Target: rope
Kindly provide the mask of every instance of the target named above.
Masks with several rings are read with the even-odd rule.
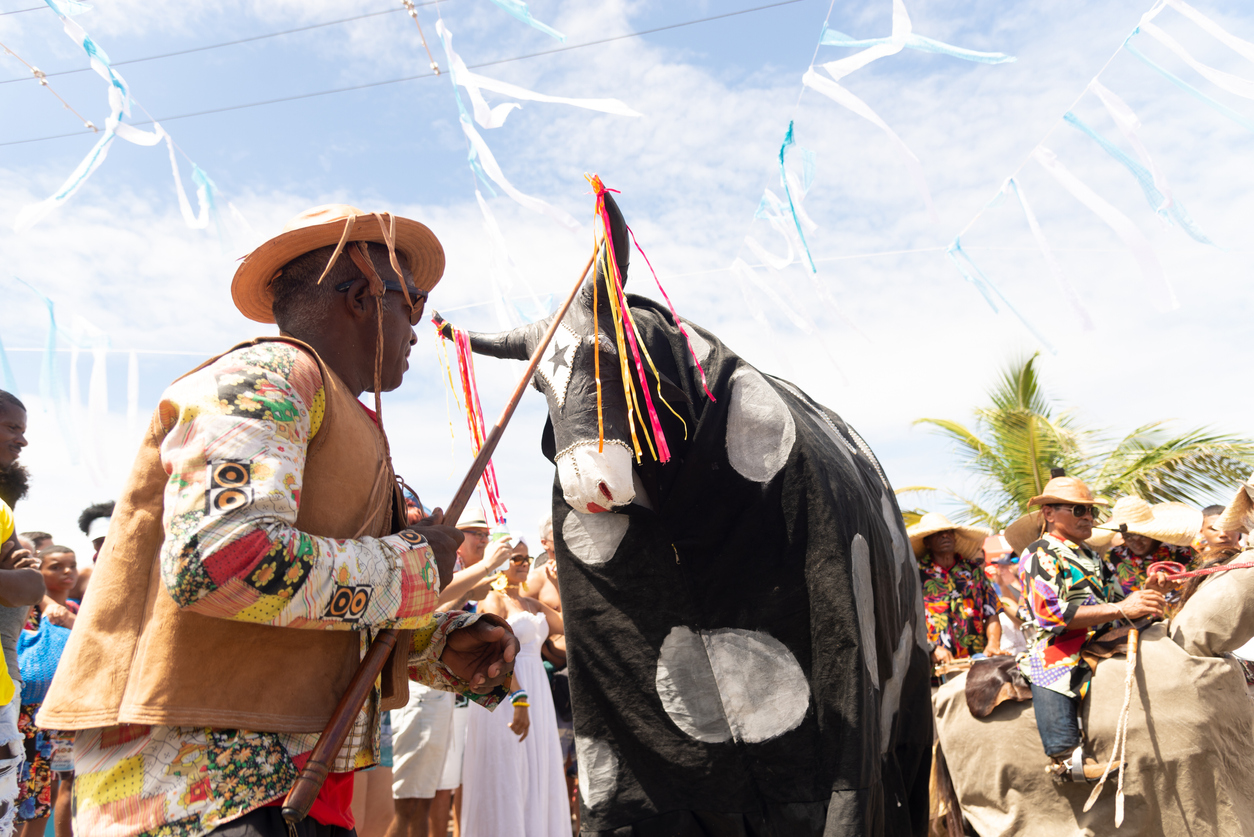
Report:
[[[1254,560],[1235,562],[1187,572],[1181,563],[1168,561],[1152,563],[1147,569],[1147,575],[1152,575],[1159,572],[1167,573],[1167,578],[1172,581],[1209,575],[1239,569],[1254,568]]]
[[[1126,762],[1126,743],[1132,691],[1137,661],[1139,632],[1134,626],[1128,633],[1128,648],[1125,669],[1125,694],[1115,733],[1111,755],[1100,779],[1083,807],[1083,812],[1088,812],[1096,802],[1117,759],[1119,761],[1115,810],[1115,823],[1117,828],[1121,825],[1124,817],[1124,777]]]

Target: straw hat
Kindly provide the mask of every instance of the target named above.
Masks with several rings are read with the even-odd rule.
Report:
[[[1249,532],[1254,526],[1254,473],[1238,488],[1233,500],[1229,503],[1216,525],[1221,530],[1238,532]]]
[[[1119,499],[1114,506],[1111,518],[1099,527],[1111,531],[1121,531],[1125,525],[1128,534],[1139,535],[1176,546],[1187,546],[1196,538],[1202,526],[1203,518],[1200,511],[1182,503],[1168,502],[1151,505],[1140,497],[1127,496]]]
[[[455,528],[462,529],[480,528],[485,529],[490,528],[489,524],[483,511],[481,508],[468,508],[463,513]]]
[[[430,291],[442,277],[445,261],[442,246],[431,230],[419,222],[382,212],[366,212],[346,204],[329,204],[304,211],[290,221],[279,235],[263,243],[245,258],[237,270],[232,283],[232,297],[238,309],[249,319],[263,323],[274,323],[272,310],[273,294],[271,285],[285,264],[315,249],[355,241],[385,243],[394,228],[394,247],[399,257],[408,267],[418,290]]]
[[[1041,495],[1029,499],[1029,506],[1033,506],[1053,504],[1088,504],[1102,506],[1108,506],[1109,502],[1095,498],[1086,484],[1078,478],[1065,476],[1055,476],[1046,483]]]
[[[921,558],[926,550],[924,541],[928,536],[944,531],[951,530],[955,531],[956,551],[968,560],[982,563],[984,539],[991,534],[986,528],[962,526],[953,523],[940,513],[930,512],[923,515],[917,524],[908,528],[907,532],[916,558]]]
[[[1043,514],[1040,509],[1035,509],[1011,523],[1004,531],[1004,537],[1015,553],[1021,555],[1026,548],[1042,536],[1044,525]],[[1099,553],[1104,553],[1109,547],[1116,533],[1095,528],[1092,535],[1085,543]]]

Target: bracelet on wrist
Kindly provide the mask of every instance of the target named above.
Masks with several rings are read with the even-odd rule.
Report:
[[[528,707],[531,705],[526,701],[516,701],[511,704],[516,708],[519,707]]]

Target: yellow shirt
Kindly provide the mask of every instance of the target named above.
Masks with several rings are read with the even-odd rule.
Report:
[[[0,499],[0,547],[15,535],[15,524],[12,510],[4,500]],[[15,690],[14,684],[9,674],[5,663],[3,654],[0,654],[0,705],[7,704],[13,697]]]

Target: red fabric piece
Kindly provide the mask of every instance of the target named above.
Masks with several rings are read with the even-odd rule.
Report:
[[[274,545],[263,531],[253,531],[247,535],[211,553],[202,560],[202,565],[215,585],[220,586],[230,579],[235,578],[242,580],[269,554]]]
[[[376,412],[359,401],[357,403],[377,426],[380,426]]]
[[[307,816],[323,825],[340,827],[351,830],[355,828],[355,823],[351,809],[353,790],[354,773],[329,773]],[[306,753],[296,757],[294,761],[298,768],[302,768],[310,755]],[[282,807],[285,797],[279,797],[262,807]]]

